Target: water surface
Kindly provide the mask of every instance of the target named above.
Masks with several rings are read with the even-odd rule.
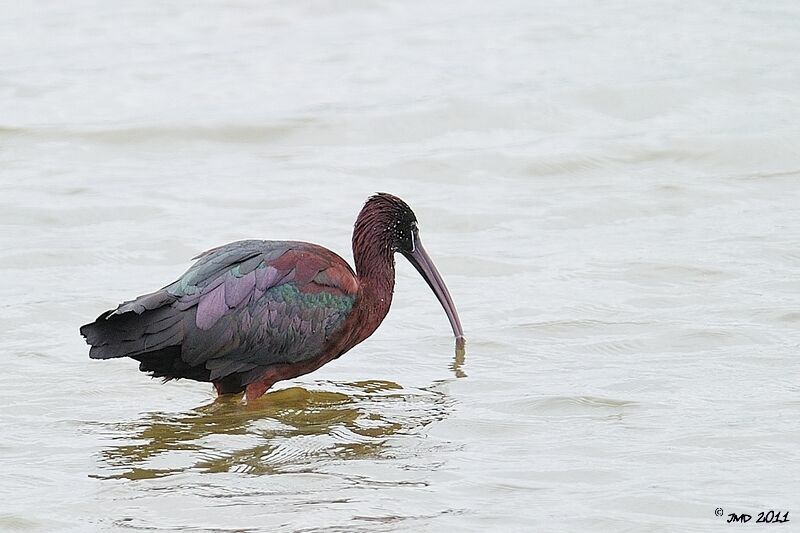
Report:
[[[0,23],[0,376],[0,531],[708,531],[729,527],[713,510],[738,513],[774,509],[800,513],[800,358],[800,187],[800,10],[795,2],[708,2],[690,7],[680,2],[438,2],[153,2],[118,3],[79,1],[6,4]],[[374,337],[316,373],[282,384],[254,406],[215,401],[210,386],[186,381],[162,385],[137,372],[134,361],[91,362],[76,328],[118,302],[167,284],[203,249],[243,238],[299,239],[320,243],[348,257],[351,226],[364,199],[375,191],[390,191],[408,200],[420,219],[422,237],[453,293],[468,337],[467,356],[457,361],[447,319],[427,286],[401,257],[393,311]]]

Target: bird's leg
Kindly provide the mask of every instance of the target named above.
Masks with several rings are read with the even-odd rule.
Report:
[[[245,391],[245,397],[247,401],[255,400],[265,394],[275,383],[281,379],[280,374],[275,368],[269,368],[257,381],[247,384]]]
[[[256,399],[260,397],[266,393],[273,384],[274,386],[274,381],[270,380],[262,380],[264,379],[248,384],[246,388],[245,395],[247,401],[251,401]]]
[[[243,392],[244,388],[241,383],[239,375],[233,374],[232,375],[226,376],[218,380],[212,382],[217,393],[218,397],[234,395],[239,395]]]
[[[334,358],[335,350],[315,358],[292,364],[280,364],[269,367],[261,376],[259,379],[247,385],[245,392],[246,398],[249,401],[258,398],[267,392],[276,382],[301,376],[313,371]]]

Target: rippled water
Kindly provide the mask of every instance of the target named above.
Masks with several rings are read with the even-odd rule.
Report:
[[[116,3],[87,1],[5,4],[0,22],[0,400],[0,530],[143,531],[707,531],[731,527],[713,512],[800,511],[800,333],[800,97],[800,9],[795,2],[531,2],[151,2]],[[426,285],[401,257],[393,311],[374,337],[311,376],[287,382],[253,405],[216,401],[207,384],[148,380],[131,361],[91,362],[76,328],[112,305],[173,280],[201,250],[241,238],[303,239],[323,244],[348,257],[351,225],[366,196],[385,190],[406,198],[420,217],[421,234],[456,299],[469,341],[464,359],[455,358],[447,319]]]

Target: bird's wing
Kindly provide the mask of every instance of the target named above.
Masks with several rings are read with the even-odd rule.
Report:
[[[343,324],[355,301],[357,286],[352,270],[342,259],[324,248],[304,243],[257,241],[243,241],[209,251],[183,276],[166,290],[179,298],[173,308],[186,313],[181,358],[190,366],[204,365],[211,372],[210,379],[214,380],[229,374],[278,363],[294,363],[319,355],[326,340],[336,333]]]
[[[180,345],[180,359],[190,368],[203,367],[209,371],[210,380],[268,365],[302,361],[320,354],[326,340],[339,331],[355,303],[357,286],[355,275],[345,261],[329,250],[312,244],[286,241],[238,241],[203,253],[189,270],[177,280],[163,289],[122,305],[112,313],[99,317],[111,321],[121,314],[143,323],[143,327],[128,326],[123,336],[137,351],[121,353],[112,345],[101,346],[93,357],[99,358],[141,355],[173,345]],[[141,338],[129,339],[141,331]],[[120,325],[133,320],[120,320]]]

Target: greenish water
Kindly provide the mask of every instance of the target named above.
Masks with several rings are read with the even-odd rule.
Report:
[[[383,3],[139,2],[124,4],[78,1],[6,6],[0,22],[0,486],[0,531],[361,531],[706,531],[754,526],[725,524],[728,513],[789,510],[792,523],[768,526],[786,532],[799,517],[800,323],[800,100],[800,9],[793,3],[709,2],[695,6],[669,1],[635,5],[624,2]],[[203,250],[242,238],[289,239],[319,243],[349,259],[350,231],[364,199],[379,190],[406,198],[419,217],[421,236],[454,296],[468,340],[466,354],[455,355],[449,322],[426,284],[400,256],[393,310],[373,337],[315,373],[285,383],[253,405],[216,401],[209,384],[149,380],[132,361],[90,361],[77,328],[117,303],[168,284]]]

